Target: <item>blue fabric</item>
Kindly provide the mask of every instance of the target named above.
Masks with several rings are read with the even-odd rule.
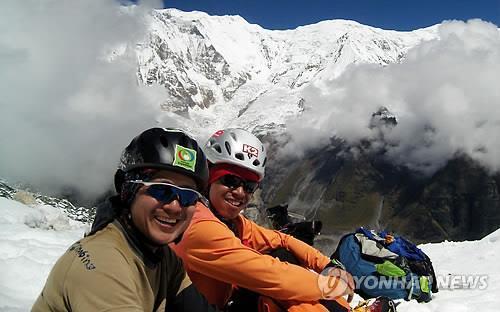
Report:
[[[353,232],[343,237],[337,249],[336,254],[338,258],[345,266],[347,271],[351,273],[356,283],[356,289],[360,292],[362,296],[369,297],[385,296],[394,299],[415,299],[427,302],[431,300],[431,293],[423,293],[420,288],[419,276],[413,272],[409,272],[406,276],[398,278],[394,277],[387,277],[379,274],[376,270],[375,262],[369,261],[362,257],[361,250],[361,245]],[[397,235],[394,241],[390,244],[386,246],[391,251],[412,261],[424,261],[428,258],[421,250],[412,243]],[[373,240],[385,245],[385,238],[387,232],[376,233],[360,227],[355,233],[361,233]],[[432,280],[428,286],[432,287]]]
[[[361,250],[359,244],[356,239],[353,235],[349,235],[343,239],[342,243],[339,250],[340,260],[352,275],[361,276],[370,275],[376,272],[376,268],[374,263],[365,260],[361,258]]]
[[[391,283],[382,283],[379,276],[376,272],[376,268],[374,263],[361,258],[361,250],[358,242],[354,235],[349,235],[344,238],[339,248],[339,259],[345,266],[347,271],[351,273],[356,283],[356,288],[360,290],[366,295],[370,297],[385,296],[394,299],[406,299],[408,295],[408,291],[405,287],[411,284],[398,282],[394,279]],[[419,288],[418,283],[415,287],[415,292]],[[406,278],[410,278],[409,274]]]
[[[396,237],[394,242],[386,246],[386,248],[399,255],[406,257],[407,259],[419,261],[423,261],[426,259],[425,255],[417,246],[403,238],[399,236]]]
[[[410,260],[421,261],[427,260],[425,254],[414,244],[408,241],[402,237],[394,235],[394,241],[391,243],[383,246],[391,251]],[[371,239],[377,241],[381,241],[376,238],[372,232],[362,227],[355,232],[361,233]],[[385,230],[375,234],[384,239],[388,233]]]

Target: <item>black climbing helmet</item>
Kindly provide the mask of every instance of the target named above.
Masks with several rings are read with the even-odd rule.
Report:
[[[205,155],[201,148],[198,145],[197,141],[179,129],[161,128],[152,128],[143,132],[134,138],[122,153],[114,181],[116,190],[119,194],[127,176],[132,173],[144,168],[171,170],[192,177],[197,184],[198,190],[202,192],[206,189],[208,181],[208,167]]]

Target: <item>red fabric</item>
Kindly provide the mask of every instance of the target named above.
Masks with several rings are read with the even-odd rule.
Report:
[[[259,182],[259,176],[254,172],[236,165],[230,164],[218,164],[211,167],[209,171],[209,185],[216,181],[222,177],[226,175],[234,175],[239,177],[247,181]]]

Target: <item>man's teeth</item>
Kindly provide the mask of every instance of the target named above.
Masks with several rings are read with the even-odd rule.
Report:
[[[242,204],[240,203],[242,202],[238,201],[227,200],[227,203],[228,201],[231,205],[238,206]]]
[[[178,220],[174,218],[160,217],[157,216],[156,219],[157,220],[161,223],[172,224],[176,224]]]

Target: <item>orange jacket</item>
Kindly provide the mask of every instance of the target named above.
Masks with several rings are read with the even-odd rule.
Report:
[[[330,262],[329,258],[310,246],[290,236],[277,231],[266,229],[240,215],[236,221],[239,238],[205,206],[201,204],[197,204],[194,216],[180,243],[171,247],[184,262],[185,267],[192,281],[205,296],[210,303],[222,308],[231,295],[233,284],[279,300],[306,302],[318,301],[322,296],[317,283],[318,273]],[[292,253],[296,257],[303,267],[280,261],[273,257],[262,254],[279,247],[284,248]]]

